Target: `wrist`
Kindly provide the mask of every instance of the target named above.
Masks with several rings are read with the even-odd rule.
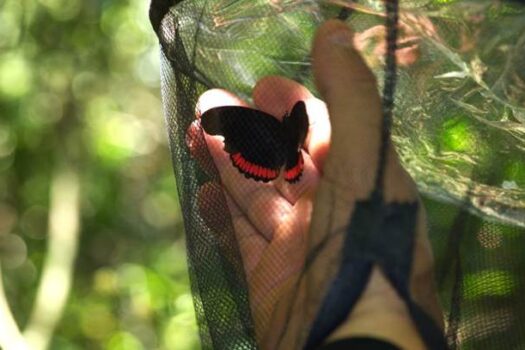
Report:
[[[366,337],[375,338],[389,342],[405,350],[417,350],[426,349],[405,305],[377,267],[373,271],[368,284],[363,294],[344,323],[335,330],[327,340],[327,343],[346,338],[357,337]]]

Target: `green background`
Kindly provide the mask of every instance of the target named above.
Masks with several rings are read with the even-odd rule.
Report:
[[[78,213],[80,217],[78,254],[74,268],[71,293],[51,342],[51,349],[194,349],[199,348],[186,265],[183,230],[160,101],[158,44],[147,15],[148,0],[0,0],[0,253],[3,284],[12,312],[22,332],[28,326],[48,249],[52,194],[51,185],[65,169],[77,178],[80,191]]]
[[[199,345],[187,273],[182,224],[160,99],[158,43],[147,16],[148,0],[0,0],[0,277],[14,318],[22,332],[32,325],[36,293],[41,286],[43,265],[67,252],[65,244],[54,251],[49,249],[52,217],[58,228],[68,228],[68,218],[79,217],[78,250],[73,271],[70,295],[49,345],[51,349],[198,349]],[[504,226],[469,215],[467,231],[474,233],[465,238],[461,246],[466,257],[462,285],[462,326],[480,317],[490,326],[465,331],[465,339],[472,335],[472,348],[487,348],[486,344],[507,340],[521,345],[518,332],[524,304],[515,302],[522,299],[524,288],[520,274],[524,265],[523,237],[516,227]],[[431,135],[444,153],[469,153],[485,157],[489,148],[479,146],[489,139],[475,133],[474,123],[462,115],[437,112],[443,122]],[[425,204],[433,225],[430,229],[438,270],[449,268],[446,237],[458,209],[427,200]],[[506,165],[494,167],[496,157],[489,158],[492,169],[521,187],[525,172],[519,153],[514,157],[500,158]],[[52,204],[58,194],[67,195],[71,185],[74,181],[79,189],[79,203],[63,201],[67,212],[60,215]],[[492,309],[517,319],[505,329],[491,328]],[[451,276],[441,287],[445,309],[449,309]],[[308,47],[297,44],[295,54],[302,58]],[[58,304],[52,292],[46,302],[51,306]],[[66,285],[56,284],[53,291],[68,289]],[[248,40],[244,44],[257,48],[262,47]],[[249,88],[252,84],[230,87],[236,89]],[[500,304],[513,306],[499,311]],[[245,64],[255,65],[249,56]],[[0,320],[7,314],[0,309]],[[6,332],[0,328],[0,340]]]

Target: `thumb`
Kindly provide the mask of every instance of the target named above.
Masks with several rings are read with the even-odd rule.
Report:
[[[328,107],[332,132],[330,148],[323,171],[324,177],[343,189],[351,189],[357,197],[365,197],[373,189],[379,154],[382,122],[381,102],[377,88],[376,79],[360,55],[352,46],[353,34],[346,24],[337,20],[329,20],[317,32],[314,42],[313,53],[313,66],[317,87]]]

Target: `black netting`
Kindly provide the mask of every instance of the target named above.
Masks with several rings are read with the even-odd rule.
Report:
[[[404,165],[418,184],[427,212],[430,239],[436,261],[436,278],[444,313],[447,341],[451,349],[525,349],[525,253],[525,35],[525,7],[518,1],[462,0],[400,0],[399,17],[402,55],[397,58],[398,80],[392,136]],[[223,190],[225,174],[220,174],[204,133],[195,120],[206,106],[199,105],[199,96],[212,88],[223,88],[253,104],[252,90],[260,78],[270,75],[284,76],[301,83],[317,95],[311,71],[310,48],[315,29],[329,18],[343,18],[359,35],[354,44],[361,52],[383,86],[385,77],[385,9],[381,1],[319,0],[290,1],[254,0],[153,0],[150,17],[161,43],[163,103],[186,232],[191,282],[203,347],[221,349],[257,349],[256,325],[262,322],[251,310],[247,278],[241,255],[239,238],[233,228],[240,223],[232,203],[243,199],[229,197]],[[282,186],[284,196],[294,197],[294,190]],[[225,95],[225,104],[233,102]],[[261,204],[259,210],[271,210]],[[234,186],[246,186],[240,181]]]

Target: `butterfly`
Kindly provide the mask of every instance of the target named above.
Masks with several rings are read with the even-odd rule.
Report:
[[[259,181],[268,182],[277,179],[284,165],[284,179],[291,184],[299,181],[304,169],[304,161],[301,149],[305,141],[309,124],[305,103],[299,100],[293,107],[290,112],[285,115],[281,121],[269,114],[252,108],[237,106],[225,106],[213,108],[202,113],[200,123],[205,132],[210,135],[220,135],[224,137],[224,149],[230,156],[232,163],[245,177]]]

